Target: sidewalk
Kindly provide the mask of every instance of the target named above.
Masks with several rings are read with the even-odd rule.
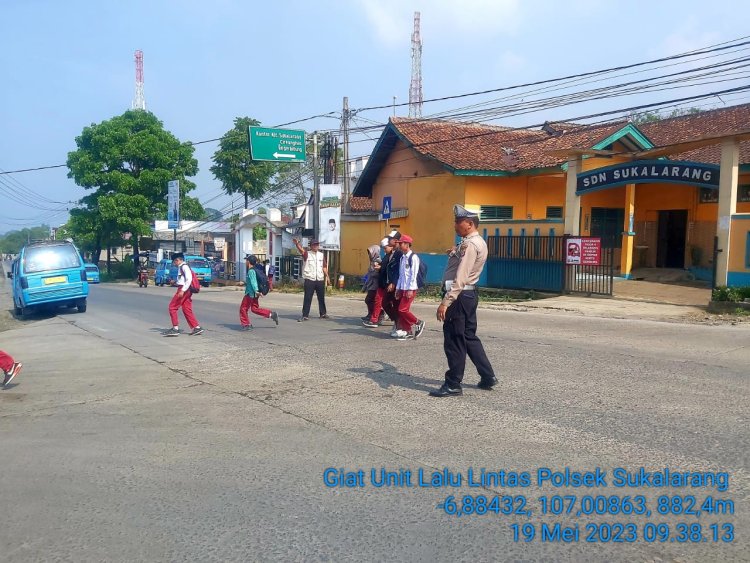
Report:
[[[538,311],[549,313],[564,313],[585,316],[655,320],[670,322],[722,324],[747,321],[746,317],[739,317],[732,315],[714,315],[706,311],[711,294],[710,289],[685,285],[670,284],[645,281],[637,281],[615,278],[614,282],[613,297],[599,296],[566,295],[516,303],[486,303],[479,306],[501,310]]]

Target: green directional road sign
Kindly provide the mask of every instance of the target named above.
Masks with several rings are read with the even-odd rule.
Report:
[[[251,158],[255,161],[296,162],[304,162],[306,158],[305,131],[257,127],[249,127],[249,139]]]

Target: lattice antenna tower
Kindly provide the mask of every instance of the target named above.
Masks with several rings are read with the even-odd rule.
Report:
[[[135,96],[132,103],[132,109],[146,110],[146,105],[144,91],[143,64],[143,54],[141,50],[137,50],[135,53],[135,73],[136,77],[135,84]]]
[[[409,94],[409,117],[422,118],[423,93],[422,88],[421,59],[422,49],[422,43],[420,33],[420,12],[415,12],[414,17],[414,27],[412,35],[412,61],[411,80]]]

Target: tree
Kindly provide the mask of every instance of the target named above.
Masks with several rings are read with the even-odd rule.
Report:
[[[41,226],[10,231],[0,237],[0,253],[5,254],[17,254],[25,244],[31,241],[49,239],[50,237],[50,227],[45,224]]]
[[[205,213],[197,199],[186,195],[195,188],[195,184],[187,179],[198,172],[198,163],[193,157],[194,147],[188,143],[182,143],[173,135],[164,129],[163,124],[152,113],[141,110],[129,110],[120,116],[84,128],[82,134],[76,138],[77,149],[68,155],[68,176],[81,186],[94,192],[82,198],[77,220],[70,226],[80,237],[85,234],[77,229],[95,228],[92,242],[96,245],[96,253],[101,252],[102,245],[121,238],[124,233],[130,233],[135,256],[139,250],[139,237],[150,232],[150,226],[154,219],[167,216],[167,185],[170,180],[180,180],[181,216],[187,219],[201,219]]]
[[[234,119],[234,127],[225,134],[220,141],[219,148],[213,155],[214,164],[210,169],[216,179],[222,183],[223,190],[229,195],[240,193],[244,195],[244,208],[247,209],[251,198],[256,199],[262,196],[270,187],[270,180],[276,172],[277,167],[274,163],[253,161],[249,151],[248,127],[261,125],[257,120],[246,117]]]
[[[205,221],[220,221],[224,218],[222,212],[216,209],[212,208],[205,208],[203,218],[200,220]]]
[[[692,107],[690,108],[677,108],[667,115],[663,115],[658,111],[649,111],[641,113],[630,113],[629,120],[636,125],[659,121],[666,119],[701,113],[699,108]]]

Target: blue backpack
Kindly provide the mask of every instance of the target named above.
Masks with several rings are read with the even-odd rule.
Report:
[[[265,273],[263,264],[256,264],[254,268],[258,287],[258,292],[264,296],[268,294],[270,288],[268,278]]]
[[[419,269],[417,273],[417,285],[419,290],[423,289],[426,285],[427,273],[427,266],[425,262],[420,259],[419,264]],[[413,253],[408,259],[410,270],[412,267],[412,259],[414,255]]]

